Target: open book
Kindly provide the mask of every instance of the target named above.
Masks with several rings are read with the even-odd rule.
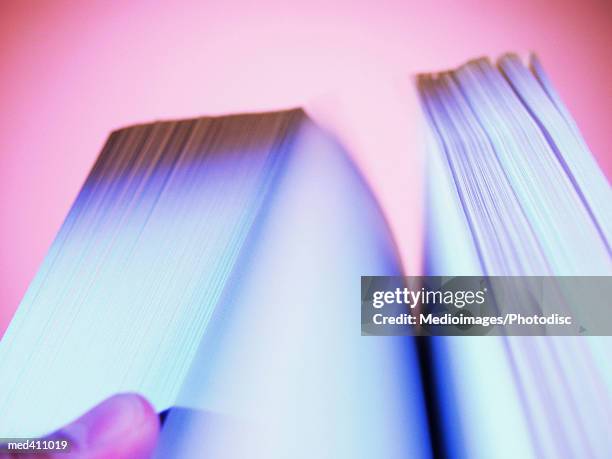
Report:
[[[163,122],[125,128],[111,135],[3,339],[0,352],[0,437],[41,435],[62,425],[116,391],[141,391],[159,411],[178,406],[209,414],[186,423],[178,410],[168,415],[161,437],[159,457],[363,457],[464,457],[468,458],[611,457],[608,434],[612,386],[608,337],[360,337],[359,276],[403,274],[394,241],[377,201],[342,148],[301,110],[290,111]],[[612,194],[569,113],[536,60],[526,66],[512,55],[493,64],[486,60],[473,61],[454,71],[418,76],[416,82],[429,135],[426,205],[426,273],[444,276],[475,275],[611,275]]]

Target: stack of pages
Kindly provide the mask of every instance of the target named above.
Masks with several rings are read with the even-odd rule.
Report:
[[[358,330],[359,318],[359,276],[365,273],[402,274],[394,243],[376,201],[342,148],[299,109],[289,111],[152,123],[112,132],[0,345],[0,438],[33,437],[55,430],[114,393],[137,392],[148,398],[159,412],[169,410],[162,432],[159,457],[355,457],[361,454],[400,457],[426,455],[429,447],[414,343],[405,339],[380,342],[362,340]],[[184,413],[210,413],[216,421],[197,429],[196,419],[183,419]],[[413,425],[410,435],[404,435],[404,425]]]
[[[556,276],[612,276],[610,244],[612,233],[612,191],[567,110],[535,57],[527,65],[514,55],[506,55],[493,64],[487,59],[472,61],[454,71],[417,76],[417,86],[429,127],[429,153],[427,223],[427,273],[431,275]],[[452,457],[608,457],[612,451],[609,439],[612,375],[609,360],[610,339],[601,337],[533,337],[441,338],[431,339],[435,378],[449,386],[436,394],[446,452]],[[503,422],[479,422],[500,415]]]

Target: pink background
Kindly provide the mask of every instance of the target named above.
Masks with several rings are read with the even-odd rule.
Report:
[[[612,47],[612,8],[607,0],[411,1],[350,1],[254,2],[225,0],[205,2],[16,1],[0,5],[0,104],[0,332],[1,336],[111,129],[132,123],[162,118],[281,108],[310,102],[316,116],[329,122],[355,155],[384,206],[408,271],[418,271],[420,257],[420,175],[413,100],[407,97],[406,103],[386,84],[392,80],[408,88],[408,75],[418,71],[441,69],[480,55],[497,55],[508,50],[537,52],[609,178],[612,173],[609,132],[612,115],[611,51]]]

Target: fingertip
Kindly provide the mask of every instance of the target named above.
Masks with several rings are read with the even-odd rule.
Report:
[[[146,458],[150,457],[155,447],[159,433],[159,418],[153,406],[141,395],[133,393],[117,394],[104,401],[54,435],[54,437],[64,436],[71,441],[71,452],[69,456],[89,459],[118,458]]]

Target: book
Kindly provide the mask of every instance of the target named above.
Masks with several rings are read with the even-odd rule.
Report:
[[[612,453],[607,433],[612,405],[612,368],[609,363],[609,336],[361,337],[359,333],[359,279],[363,275],[396,276],[403,274],[396,244],[378,202],[344,148],[301,109],[160,122],[128,127],[111,134],[0,345],[0,437],[30,437],[49,433],[115,392],[134,391],[144,394],[165,417],[156,457],[472,457],[609,457]],[[566,107],[535,56],[526,64],[515,55],[505,55],[495,62],[480,58],[451,71],[417,75],[416,82],[428,138],[426,185],[425,272],[432,276],[514,276],[518,282],[537,276],[611,276],[610,244],[612,212],[610,188]]]

